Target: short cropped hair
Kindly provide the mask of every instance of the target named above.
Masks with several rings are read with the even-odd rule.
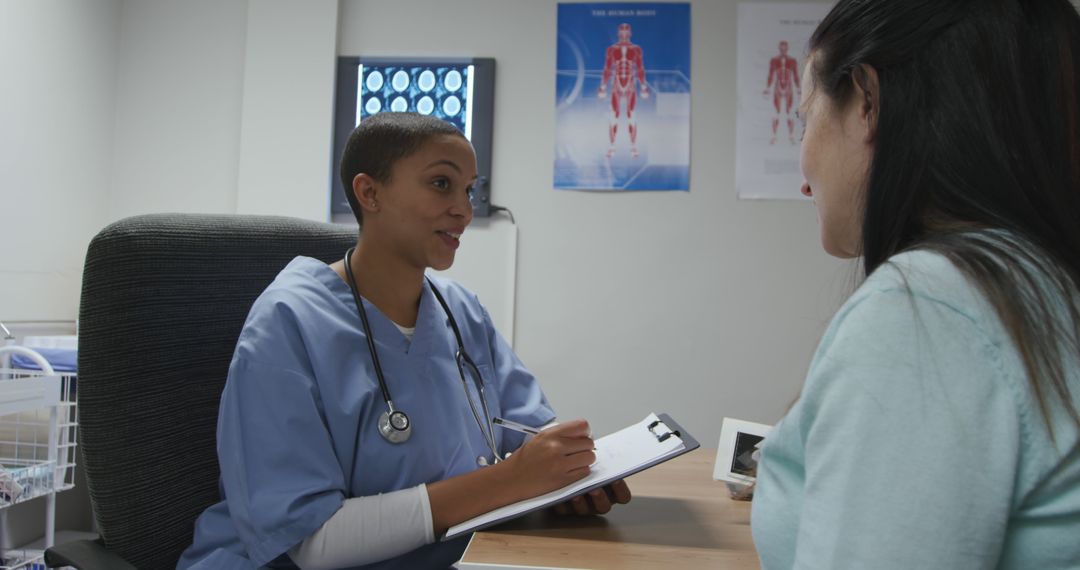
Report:
[[[389,182],[395,163],[417,152],[426,142],[435,137],[445,135],[465,138],[459,129],[449,122],[431,116],[408,112],[383,112],[364,118],[350,135],[340,160],[340,175],[345,193],[358,224],[362,225],[362,210],[353,192],[353,180],[359,174],[364,173],[381,183]]]

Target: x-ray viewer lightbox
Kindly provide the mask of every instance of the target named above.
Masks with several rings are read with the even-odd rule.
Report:
[[[454,59],[404,59],[340,57],[338,62],[331,192],[331,214],[346,214],[351,212],[338,171],[340,158],[351,131],[366,118],[378,113],[410,111],[441,118],[455,125],[472,143],[477,155],[478,178],[473,194],[474,216],[490,215],[490,186],[494,83],[494,58]]]

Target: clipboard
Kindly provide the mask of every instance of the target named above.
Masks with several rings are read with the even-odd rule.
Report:
[[[446,541],[514,519],[532,512],[558,504],[570,498],[584,494],[699,448],[699,442],[676,422],[668,413],[651,414],[641,421],[596,440],[598,457],[593,472],[588,477],[546,494],[499,508],[449,528],[441,540]]]

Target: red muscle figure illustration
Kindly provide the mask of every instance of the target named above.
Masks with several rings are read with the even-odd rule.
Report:
[[[601,84],[597,96],[605,99],[609,83],[611,83],[611,107],[612,113],[609,125],[609,138],[610,146],[606,156],[614,156],[616,134],[621,113],[625,104],[626,119],[631,145],[631,153],[634,158],[639,154],[636,146],[637,134],[637,126],[634,114],[637,98],[638,82],[641,86],[641,97],[646,100],[649,95],[648,87],[645,81],[645,70],[643,60],[643,51],[641,47],[631,42],[631,26],[625,22],[618,26],[618,41],[607,48]]]
[[[773,101],[776,113],[772,123],[772,137],[769,144],[775,144],[780,118],[782,101],[784,107],[789,135],[790,143],[795,144],[794,128],[795,124],[791,114],[793,103],[801,90],[798,65],[796,58],[788,56],[788,42],[782,40],[779,44],[780,55],[773,57],[770,61],[768,80],[764,94],[767,98],[772,88]]]

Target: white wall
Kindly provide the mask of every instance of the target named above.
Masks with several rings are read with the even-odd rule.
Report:
[[[114,0],[72,1],[66,0],[0,0],[0,209],[0,320],[73,319],[77,306],[85,245],[106,219],[104,199],[108,185],[115,98],[116,46],[120,2]]]
[[[20,146],[19,169],[4,168],[2,227],[55,228],[62,246],[36,246],[1,274],[0,319],[12,315],[74,317],[81,259],[90,235],[107,222],[131,214],[161,211],[272,213],[325,219],[330,159],[329,131],[334,34],[340,55],[495,56],[497,63],[493,200],[514,210],[518,223],[515,345],[521,357],[539,376],[562,417],[587,416],[602,434],[655,410],[671,412],[707,445],[715,445],[722,416],[774,422],[795,397],[819,334],[850,283],[850,269],[825,257],[818,244],[815,212],[808,202],[738,202],[733,186],[735,110],[736,0],[693,1],[693,115],[691,192],[606,194],[553,191],[552,182],[556,0],[456,0],[450,9],[438,0],[322,0],[314,4],[258,0],[123,0],[115,3],[18,1],[22,22],[0,56],[22,62],[12,77],[25,92],[16,106],[37,115],[10,119],[26,133],[4,136],[5,146]],[[78,141],[55,154],[39,131],[55,123],[74,131]],[[48,167],[58,155],[77,162],[77,168],[62,172]],[[42,67],[58,86],[37,87]],[[67,76],[68,61],[81,62],[75,79]],[[70,21],[66,34],[57,32],[56,21]],[[58,265],[66,272],[61,280],[50,278]],[[62,121],[45,118],[60,109]],[[508,224],[501,216],[486,225]],[[13,201],[26,215],[13,215]]]
[[[249,6],[241,133],[237,212],[247,214],[269,214],[288,215],[324,221],[329,220],[329,192],[332,137],[332,121],[338,0],[255,0]]]
[[[122,8],[116,96],[116,123],[107,221],[141,213],[162,212],[235,213],[239,147],[239,124],[243,79],[248,1],[244,0],[124,0]]]

